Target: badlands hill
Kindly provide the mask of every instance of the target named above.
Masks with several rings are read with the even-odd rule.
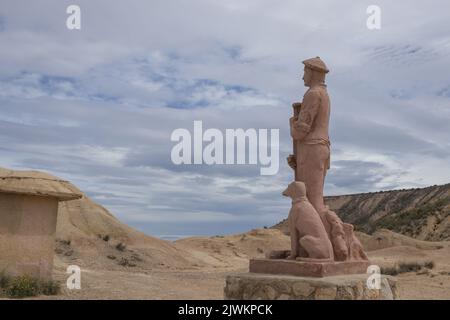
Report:
[[[325,201],[344,221],[354,224],[357,230],[370,234],[381,229],[386,229],[421,240],[434,241],[441,241],[450,240],[450,184],[405,190],[384,191],[368,193],[327,197]],[[287,222],[283,221],[273,227],[287,232]]]
[[[76,187],[69,182],[44,172],[38,171],[17,171],[0,168],[0,192],[15,194],[27,194],[35,196],[53,196],[62,199],[80,199],[60,202],[57,222],[56,239],[56,248],[57,256],[68,262],[76,262],[81,265],[114,268],[132,267],[141,268],[154,268],[158,267],[181,268],[192,266],[194,261],[189,254],[175,247],[172,243],[148,236],[122,223],[118,220],[104,208],[92,201]]]
[[[195,263],[190,254],[177,248],[170,242],[146,235],[124,224],[112,215],[108,210],[92,201],[88,196],[84,195],[82,199],[60,203],[56,232],[57,246],[56,250],[59,255],[73,259],[77,258],[85,265],[110,268],[115,266],[117,270],[123,267],[134,267],[143,269],[164,268],[172,268],[177,269],[190,267]]]

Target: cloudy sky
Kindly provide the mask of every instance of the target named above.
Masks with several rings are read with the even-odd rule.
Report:
[[[319,55],[331,69],[327,81],[332,103],[331,127],[332,165],[326,180],[326,194],[331,195],[450,183],[450,3],[446,1],[330,1],[276,0],[107,1],[101,0],[47,1],[1,0],[0,8],[0,167],[45,170],[71,181],[123,221],[149,234],[161,236],[176,235],[210,235],[239,232],[276,223],[287,215],[290,203],[279,194],[293,176],[284,159],[292,150],[288,127],[292,101],[300,101],[305,89],[301,83],[302,60]],[[261,176],[256,165],[176,166],[170,161],[170,152],[175,143],[169,140],[175,128],[193,129],[193,120],[202,120],[204,128],[274,128],[280,130],[280,170],[276,176]],[[81,7],[81,30],[67,30],[66,7],[75,3]],[[368,30],[366,9],[371,3],[381,7],[381,30]]]

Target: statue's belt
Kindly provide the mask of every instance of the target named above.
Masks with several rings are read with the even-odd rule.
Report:
[[[323,145],[327,146],[330,151],[331,142],[327,139],[322,139],[318,138],[320,139],[308,139],[303,141],[302,140],[300,144],[309,145]],[[326,168],[327,170],[330,169],[330,152],[326,163]]]
[[[309,139],[301,141],[301,144],[314,145],[318,144],[325,145],[329,147],[330,147],[331,144],[329,140],[325,139],[317,138],[319,139]]]

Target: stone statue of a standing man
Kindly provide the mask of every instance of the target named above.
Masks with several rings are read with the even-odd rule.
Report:
[[[307,192],[307,197],[318,213],[322,215],[326,210],[323,199],[323,194],[324,182],[326,173],[330,166],[330,150],[329,131],[330,101],[325,83],[325,76],[329,71],[324,62],[318,57],[303,61],[304,67],[304,85],[309,88],[305,94],[301,103],[294,104],[294,107],[300,107],[299,115],[291,118],[290,123],[291,135],[294,140],[296,155],[290,155],[288,158],[288,163],[296,172],[295,176],[297,181],[301,181],[305,183]]]

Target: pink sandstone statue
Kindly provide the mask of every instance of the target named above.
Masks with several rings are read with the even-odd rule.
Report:
[[[292,198],[292,206],[289,214],[288,221],[291,240],[291,250],[275,250],[266,253],[266,258],[251,259],[249,263],[249,273],[280,274],[304,277],[325,277],[338,275],[366,273],[370,263],[361,244],[354,234],[353,226],[342,221],[339,217],[324,204],[323,195],[324,182],[327,171],[330,167],[330,144],[328,131],[330,114],[330,102],[325,83],[325,76],[329,71],[321,58],[317,57],[303,61],[305,66],[303,79],[305,86],[309,87],[301,102],[293,103],[294,116],[290,118],[290,130],[293,141],[293,154],[287,158],[289,164],[295,172],[295,179],[282,194]]]
[[[303,200],[301,207],[294,202],[289,217],[289,222],[294,224],[289,228],[296,231],[290,235],[293,243],[293,256],[297,256],[297,237],[300,229],[304,235],[318,232],[317,224],[320,220],[323,229],[328,235],[326,239],[319,237],[320,241],[315,241],[316,250],[323,253],[324,248],[328,247],[330,241],[334,252],[330,257],[336,261],[359,260],[368,260],[361,244],[354,234],[353,226],[342,222],[340,218],[324,204],[323,197],[324,182],[327,171],[330,167],[330,145],[329,134],[330,102],[325,83],[325,76],[329,71],[326,65],[320,58],[316,57],[303,61],[304,66],[304,85],[309,87],[303,98],[302,102],[293,104],[294,116],[290,118],[290,130],[293,141],[293,154],[288,157],[288,163],[295,171],[295,181],[300,181],[305,184],[296,184],[296,188],[303,192],[306,186],[306,195],[308,202]],[[300,240],[301,247],[306,250],[310,258],[317,253],[311,248],[306,249]],[[298,221],[307,221],[306,225],[299,227]],[[317,215],[316,219],[310,218],[313,213]],[[291,220],[291,212],[295,213]],[[308,207],[309,201],[313,208]],[[287,191],[293,188],[291,184]]]
[[[299,114],[290,119],[291,135],[294,141],[295,149],[297,154],[289,156],[288,161],[289,165],[295,170],[296,181],[301,181],[305,182],[307,189],[307,197],[316,210],[321,214],[325,211],[323,199],[323,191],[325,175],[330,166],[330,145],[328,129],[329,125],[330,109],[330,102],[325,83],[325,74],[329,72],[324,62],[318,57],[303,61],[305,66],[303,79],[305,86],[310,87],[305,94],[301,103],[295,103],[293,108],[300,109],[295,113]]]
[[[306,196],[306,192],[305,183],[298,181],[293,181],[283,193],[284,196],[289,196],[292,200],[292,207],[289,213],[289,223],[291,242],[291,253],[288,259],[292,259],[301,258],[299,259],[307,262],[308,258],[315,259],[323,259],[331,261],[334,259],[333,252],[333,248],[328,236],[327,232],[317,212],[308,200]]]

